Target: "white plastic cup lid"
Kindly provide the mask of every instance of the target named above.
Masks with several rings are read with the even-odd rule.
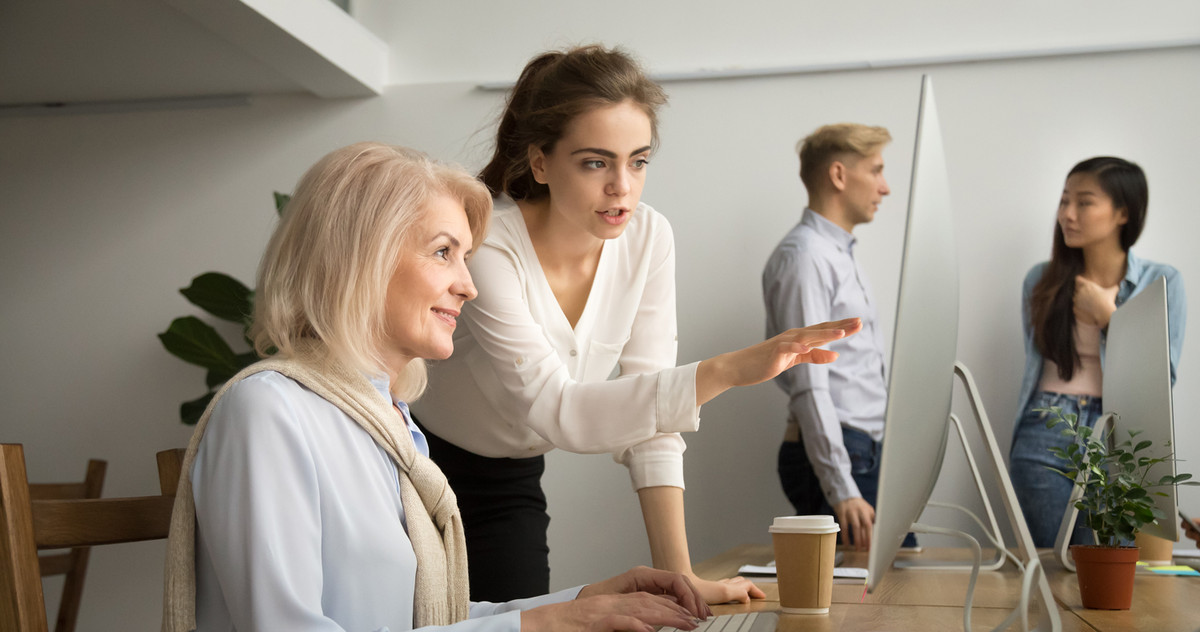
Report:
[[[816,534],[838,533],[840,529],[833,516],[827,515],[813,515],[811,516],[784,516],[776,517],[769,529],[769,533],[793,533]]]

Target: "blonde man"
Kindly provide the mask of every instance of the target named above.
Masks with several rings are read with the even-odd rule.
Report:
[[[863,318],[863,330],[859,335],[832,343],[830,349],[840,352],[839,362],[829,365],[806,365],[793,368],[774,379],[789,396],[787,430],[780,450],[778,468],[784,490],[799,515],[834,514],[842,527],[842,540],[864,550],[870,546],[886,400],[884,349],[873,298],[855,253],[854,227],[872,220],[884,196],[891,193],[883,174],[882,148],[892,139],[886,128],[847,123],[823,126],[797,144],[801,176],[810,200],[798,224],[785,236],[768,259],[762,278],[768,336],[790,328],[851,316]]]

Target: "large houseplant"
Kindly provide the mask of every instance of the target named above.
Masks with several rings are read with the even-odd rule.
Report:
[[[1189,474],[1164,475],[1155,480],[1150,478],[1150,470],[1156,465],[1175,460],[1172,452],[1162,456],[1149,456],[1154,442],[1138,439],[1139,430],[1126,430],[1127,438],[1116,442],[1112,423],[1099,434],[1091,427],[1079,425],[1076,414],[1063,414],[1060,408],[1043,409],[1048,414],[1047,428],[1061,428],[1061,434],[1073,441],[1065,448],[1050,448],[1051,453],[1068,463],[1065,469],[1050,468],[1069,479],[1080,489],[1081,497],[1074,505],[1082,514],[1085,524],[1095,533],[1097,544],[1093,546],[1073,545],[1071,551],[1076,567],[1083,605],[1088,608],[1111,609],[1128,609],[1131,603],[1138,548],[1122,544],[1133,541],[1138,531],[1148,524],[1168,517],[1154,506],[1153,497],[1166,495],[1159,488],[1178,484],[1195,485]]]
[[[174,319],[166,331],[157,335],[167,351],[186,362],[206,369],[206,393],[197,398],[183,402],[180,407],[180,418],[184,424],[195,425],[220,386],[243,368],[259,359],[248,336],[253,310],[253,290],[231,276],[217,272],[207,272],[194,278],[189,286],[179,291],[189,302],[215,317],[241,326],[241,341],[229,344],[213,326],[195,316],[185,316]],[[276,192],[274,196],[277,213],[281,213],[291,196]],[[235,351],[235,347],[250,348],[241,352]]]

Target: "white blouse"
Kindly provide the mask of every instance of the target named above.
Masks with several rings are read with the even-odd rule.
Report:
[[[193,464],[192,478],[196,512],[197,632],[248,632],[262,630],[394,632],[412,629],[416,559],[406,532],[397,470],[388,456],[361,427],[334,406],[296,382],[274,371],[251,375],[231,388],[215,407]],[[499,604],[471,603],[470,620],[442,628],[457,631],[519,631],[521,609],[575,599],[580,587],[542,597]],[[404,412],[418,450],[429,453],[424,437]],[[371,381],[389,401],[387,379]]]
[[[516,458],[538,456],[556,447],[578,453],[610,453],[629,468],[634,488],[665,485],[683,487],[682,454],[686,446],[677,433],[698,430],[695,380],[697,363],[675,368],[677,345],[673,235],[668,221],[646,204],[639,204],[620,238],[605,241],[587,303],[574,329],[565,317],[541,269],[520,210],[510,201],[498,202],[489,235],[469,264],[479,296],[464,307],[450,360],[430,364],[429,390],[413,407],[420,422],[445,440],[481,456]]]

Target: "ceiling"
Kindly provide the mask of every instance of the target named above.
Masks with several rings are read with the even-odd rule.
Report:
[[[307,91],[325,97],[378,95],[386,79],[387,47],[341,9],[324,0],[289,0],[283,10],[266,0],[52,0],[0,2],[0,108],[33,107],[190,99]]]

